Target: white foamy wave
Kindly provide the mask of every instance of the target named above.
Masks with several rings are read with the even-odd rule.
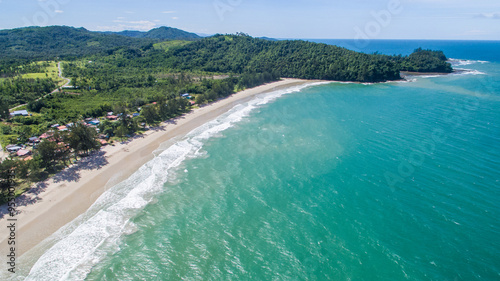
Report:
[[[310,86],[324,84],[322,83],[312,83],[304,85],[276,91],[261,95],[245,104],[238,105],[225,114],[197,128],[189,133],[182,139],[169,147],[143,166],[128,179],[114,186],[103,194],[86,212],[40,244],[54,245],[42,255],[32,268],[26,280],[83,280],[89,274],[93,267],[111,253],[118,251],[121,238],[125,235],[136,231],[136,227],[130,220],[134,217],[152,201],[156,195],[164,191],[164,183],[172,177],[173,172],[186,159],[199,156],[205,141],[219,134],[244,118],[249,115],[252,110],[259,106],[270,102],[286,94],[299,91]]]
[[[451,66],[462,66],[474,64],[481,63],[481,64],[488,63],[488,61],[474,60],[469,60],[455,59],[451,58],[447,61],[449,62],[453,65]]]
[[[452,73],[449,75],[485,75],[487,74],[478,70],[470,69],[464,69],[456,68],[457,72]]]

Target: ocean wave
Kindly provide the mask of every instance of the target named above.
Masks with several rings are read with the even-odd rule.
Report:
[[[470,69],[466,69],[456,68],[457,72],[452,73],[449,75],[485,75],[487,74],[478,70]]]
[[[453,65],[451,66],[462,66],[474,64],[481,63],[481,64],[488,63],[488,61],[475,60],[471,60],[457,59],[451,58],[447,60]]]
[[[164,191],[164,183],[172,178],[175,170],[187,159],[202,155],[201,150],[206,140],[218,136],[223,131],[239,122],[258,106],[266,104],[286,94],[297,92],[307,87],[323,84],[318,82],[270,92],[258,96],[249,102],[236,106],[228,112],[188,133],[184,138],[158,153],[154,159],[147,163],[126,180],[114,186],[104,193],[86,212],[42,242],[38,247],[49,248],[36,262],[25,280],[83,280],[91,272],[92,268],[110,254],[119,250],[119,245],[123,236],[135,232],[136,226],[130,221],[154,199],[156,195]]]

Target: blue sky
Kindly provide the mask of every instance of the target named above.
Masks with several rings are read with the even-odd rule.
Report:
[[[192,32],[210,34],[244,32],[254,36],[265,36],[278,38],[369,39],[453,39],[500,40],[500,0],[349,0],[345,1],[333,0],[167,0],[84,0],[0,0],[0,30],[33,25],[65,25],[85,28],[96,31],[147,30],[161,26],[170,26]]]

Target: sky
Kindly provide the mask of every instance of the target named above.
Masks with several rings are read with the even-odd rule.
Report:
[[[175,27],[190,32],[206,34],[243,32],[256,37],[263,36],[277,38],[319,39],[428,39],[491,40],[500,40],[500,0],[318,0],[117,0],[0,0],[0,29],[8,29],[29,26],[40,26],[61,25],[81,27],[94,31],[111,31],[134,30],[146,31],[161,26]]]

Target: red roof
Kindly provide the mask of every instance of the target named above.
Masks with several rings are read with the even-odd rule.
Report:
[[[114,115],[110,115],[112,116],[108,116],[105,118],[112,120],[116,120],[118,117]]]
[[[42,134],[39,138],[40,139],[46,139],[52,137],[53,134],[52,133],[48,134],[50,133],[46,133]]]
[[[23,157],[24,156],[30,155],[31,153],[31,151],[24,149],[17,151],[17,156]]]
[[[68,130],[66,126],[60,126],[56,128],[61,131],[66,130]]]

